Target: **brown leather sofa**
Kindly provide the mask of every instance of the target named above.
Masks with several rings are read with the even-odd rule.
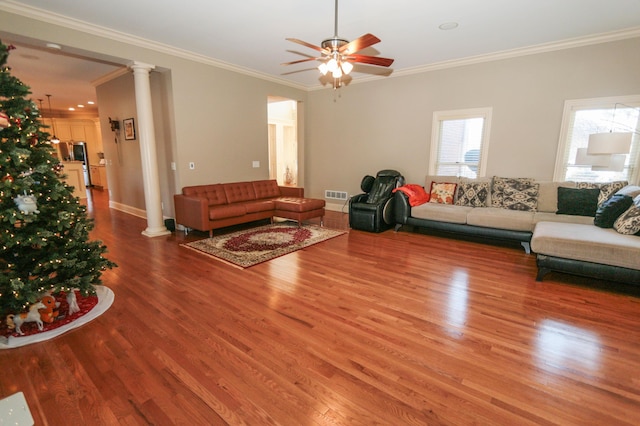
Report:
[[[304,198],[304,188],[279,186],[276,180],[260,180],[260,181],[226,183],[183,187],[181,194],[174,194],[176,222],[184,227],[201,231],[208,231],[211,237],[213,230],[229,226],[268,218],[279,217],[294,220],[300,222],[311,218],[320,217],[322,222],[325,211],[325,200]]]

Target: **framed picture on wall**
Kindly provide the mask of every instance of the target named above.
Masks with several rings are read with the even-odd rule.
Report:
[[[123,119],[124,132],[124,136],[125,140],[135,140],[136,138],[135,129],[134,118]]]

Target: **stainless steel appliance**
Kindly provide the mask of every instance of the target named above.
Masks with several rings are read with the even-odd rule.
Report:
[[[83,164],[83,172],[85,183],[87,187],[91,186],[91,183],[89,171],[89,164],[88,157],[87,146],[85,142],[69,142],[73,161],[81,161]]]

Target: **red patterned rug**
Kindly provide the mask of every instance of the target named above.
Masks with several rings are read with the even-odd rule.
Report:
[[[53,322],[43,322],[43,331],[39,330],[35,322],[25,322],[21,327],[22,335],[18,334],[15,330],[9,330],[6,326],[4,322],[2,322],[3,329],[0,333],[0,349],[6,349],[18,347],[33,343],[44,341],[60,335],[87,323],[96,318],[106,311],[112,305],[114,298],[114,294],[110,289],[104,286],[95,286],[96,291],[96,295],[83,297],[76,290],[76,299],[79,311],[69,314],[69,307],[65,293],[60,293],[54,297],[59,304],[55,309],[58,315]]]
[[[321,242],[347,233],[313,225],[305,225],[299,226],[294,223],[282,223],[263,226],[184,244],[183,246],[196,250],[220,260],[241,268],[247,268]]]

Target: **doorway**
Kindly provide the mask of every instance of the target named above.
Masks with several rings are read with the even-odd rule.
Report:
[[[297,123],[298,119],[297,102],[298,101],[276,97],[268,97],[268,143],[269,165],[269,175],[270,179],[276,179],[279,185],[288,186],[296,186],[299,184],[298,173],[298,140],[297,136],[298,132]]]

